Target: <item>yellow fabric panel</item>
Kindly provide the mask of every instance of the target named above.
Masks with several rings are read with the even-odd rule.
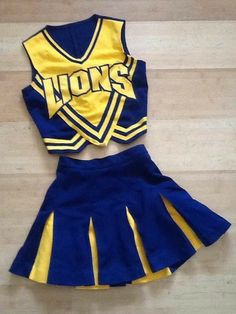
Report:
[[[121,21],[117,21],[109,19],[104,19],[103,21],[101,30],[97,39],[95,48],[92,52],[88,60],[86,60],[84,64],[89,67],[94,65],[101,64],[107,64],[107,63],[111,64],[119,62],[123,62],[125,58],[121,41],[121,30],[123,22]]]
[[[138,231],[137,226],[132,216],[129,211],[128,207],[126,207],[126,211],[128,220],[131,227],[133,231],[136,245],[141,261],[145,272],[145,274],[147,274],[151,272],[151,269],[146,256],[144,248],[141,241],[141,238]]]
[[[186,221],[178,212],[174,207],[169,200],[168,200],[163,196],[161,196],[166,207],[166,208],[174,221],[182,230],[188,239],[191,243],[195,250],[198,250],[201,246],[202,248],[203,244],[194,231],[189,225]]]
[[[133,231],[136,247],[146,276],[137,279],[132,281],[132,284],[136,284],[143,283],[158,279],[172,274],[172,273],[168,267],[164,269],[157,272],[152,272],[152,271],[149,264],[145,251],[136,223],[133,218],[129,211],[128,207],[126,207],[126,211],[128,220],[131,227]]]
[[[111,115],[114,110],[115,106],[116,103],[118,98],[118,94],[116,93],[114,93],[112,97],[112,99],[110,107],[106,117],[104,121],[102,126],[99,131],[96,131],[90,127],[79,118],[67,107],[64,108],[65,110],[71,118],[77,122],[89,132],[94,135],[98,137],[100,139],[102,136],[108,123],[109,123]]]
[[[56,147],[52,145],[47,145],[47,149],[50,150],[65,150],[63,149],[72,150],[76,150],[82,146],[85,142],[86,140],[82,138],[81,139],[80,141],[73,146],[70,146],[65,144],[60,146],[61,145],[56,146]]]
[[[96,237],[94,229],[92,217],[90,217],[89,232],[89,237],[91,249],[92,256],[92,260],[94,276],[95,285],[99,284],[98,283],[98,256],[96,242]]]
[[[84,68],[107,64],[107,63],[111,64],[124,61],[125,57],[120,39],[121,37],[121,29],[123,22],[106,19],[103,20],[102,26],[97,38],[96,38],[101,21],[98,17],[98,22],[93,35],[92,40],[83,57],[81,58],[74,58],[70,55],[61,47],[57,44],[49,34],[46,29],[44,29],[23,42],[23,44],[34,66],[44,79],[55,75],[64,74],[66,68],[66,72],[69,75],[78,70]],[[92,50],[87,60],[83,61],[87,56],[92,47]],[[50,41],[58,48],[56,50],[50,42]],[[79,60],[84,62],[81,64],[77,62]],[[61,53],[62,52],[70,58],[68,58]],[[95,43],[94,47],[91,46]]]
[[[45,143],[55,143],[59,144],[57,143],[66,144],[71,144],[75,142],[80,136],[81,135],[77,134],[70,139],[66,139],[50,138],[43,138],[43,139]]]
[[[116,114],[116,115],[113,120],[112,124],[108,133],[104,141],[106,144],[107,145],[110,139],[114,132],[114,130],[117,124],[120,117],[122,111],[125,104],[126,97],[125,96],[121,96],[118,108]]]
[[[131,81],[133,76],[133,75],[137,65],[137,60],[130,56],[128,56],[128,61],[130,64],[131,60],[132,59],[133,59],[133,63],[129,74],[128,77]]]
[[[89,238],[91,249],[92,259],[93,271],[94,275],[94,279],[95,285],[89,286],[76,286],[77,289],[105,289],[109,288],[109,285],[99,285],[98,280],[98,273],[99,269],[98,260],[98,254],[96,240],[96,236],[93,223],[92,217],[90,217],[89,230]]]
[[[96,286],[95,285],[91,286],[75,286],[75,289],[86,290],[101,290],[108,289],[111,287],[108,285],[100,285]]]
[[[44,78],[49,78],[54,75],[61,74],[65,73],[65,68],[67,73],[72,73],[78,69],[79,64],[71,62],[67,59],[54,48],[47,40],[43,34],[43,32],[40,32],[35,35],[27,40],[23,42],[23,44],[28,53],[33,64],[36,69],[41,75]]]
[[[111,94],[110,92],[104,91],[99,91],[95,92],[89,91],[86,93],[79,97],[72,97],[72,99],[69,103],[73,108],[76,111],[91,123],[95,126],[97,126],[101,120],[102,117],[107,106],[109,98]]]
[[[29,276],[29,279],[40,282],[45,283],[47,283],[48,272],[50,264],[51,255],[53,239],[53,230],[54,216],[54,212],[51,212],[49,216],[46,221],[41,238],[36,257]]]
[[[167,267],[159,271],[155,272],[153,272],[146,274],[147,275],[143,277],[132,281],[132,284],[140,284],[145,283],[156,280],[169,276],[172,274],[171,269],[170,271],[169,267]]]

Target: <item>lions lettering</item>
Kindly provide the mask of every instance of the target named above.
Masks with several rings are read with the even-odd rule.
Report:
[[[73,95],[78,97],[88,92],[89,91],[93,92],[104,91],[111,92],[114,90],[121,94],[131,98],[137,99],[136,98],[133,88],[132,83],[129,79],[129,68],[122,63],[117,63],[110,66],[106,64],[98,67],[91,67],[86,70],[81,69],[73,73],[69,76],[66,74],[62,74],[57,76],[58,80],[59,92],[61,100],[56,101],[55,94],[55,87],[52,78],[43,79],[43,83],[45,94],[46,100],[49,108],[55,108],[48,111],[51,118],[59,108],[64,104],[68,103],[72,98]]]

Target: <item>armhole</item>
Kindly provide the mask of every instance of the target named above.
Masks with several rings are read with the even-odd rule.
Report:
[[[126,20],[122,20],[123,23],[121,29],[121,41],[123,49],[123,50],[126,54],[131,55],[128,48],[126,38]]]
[[[24,49],[24,51],[25,51],[29,61],[31,69],[31,83],[30,81],[29,86],[34,80],[37,73],[37,71],[33,64],[33,62],[29,52],[25,44],[28,40],[30,38],[26,38],[28,39],[22,41],[21,43]]]

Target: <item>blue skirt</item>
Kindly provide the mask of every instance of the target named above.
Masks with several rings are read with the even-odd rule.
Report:
[[[231,223],[195,199],[172,179],[161,172],[150,156],[144,145],[140,144],[119,153],[102,158],[87,160],[76,159],[60,155],[55,179],[49,187],[37,216],[24,242],[13,261],[9,271],[17,275],[25,277],[37,282],[48,284],[71,286],[81,289],[101,289],[129,284],[138,284],[147,282],[171,275],[203,246],[209,246],[219,239],[230,227]]]

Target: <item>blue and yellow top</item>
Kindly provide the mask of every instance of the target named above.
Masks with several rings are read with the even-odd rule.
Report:
[[[136,59],[131,56],[126,44],[125,33],[125,20],[107,16],[94,14],[87,19],[62,25],[47,25],[22,42],[30,61],[32,72],[32,83],[21,90],[28,110],[37,126],[49,153],[69,153],[81,151],[86,145],[91,144],[106,146],[111,139],[120,143],[129,143],[147,131],[147,92],[148,88],[146,74],[146,61]]]

